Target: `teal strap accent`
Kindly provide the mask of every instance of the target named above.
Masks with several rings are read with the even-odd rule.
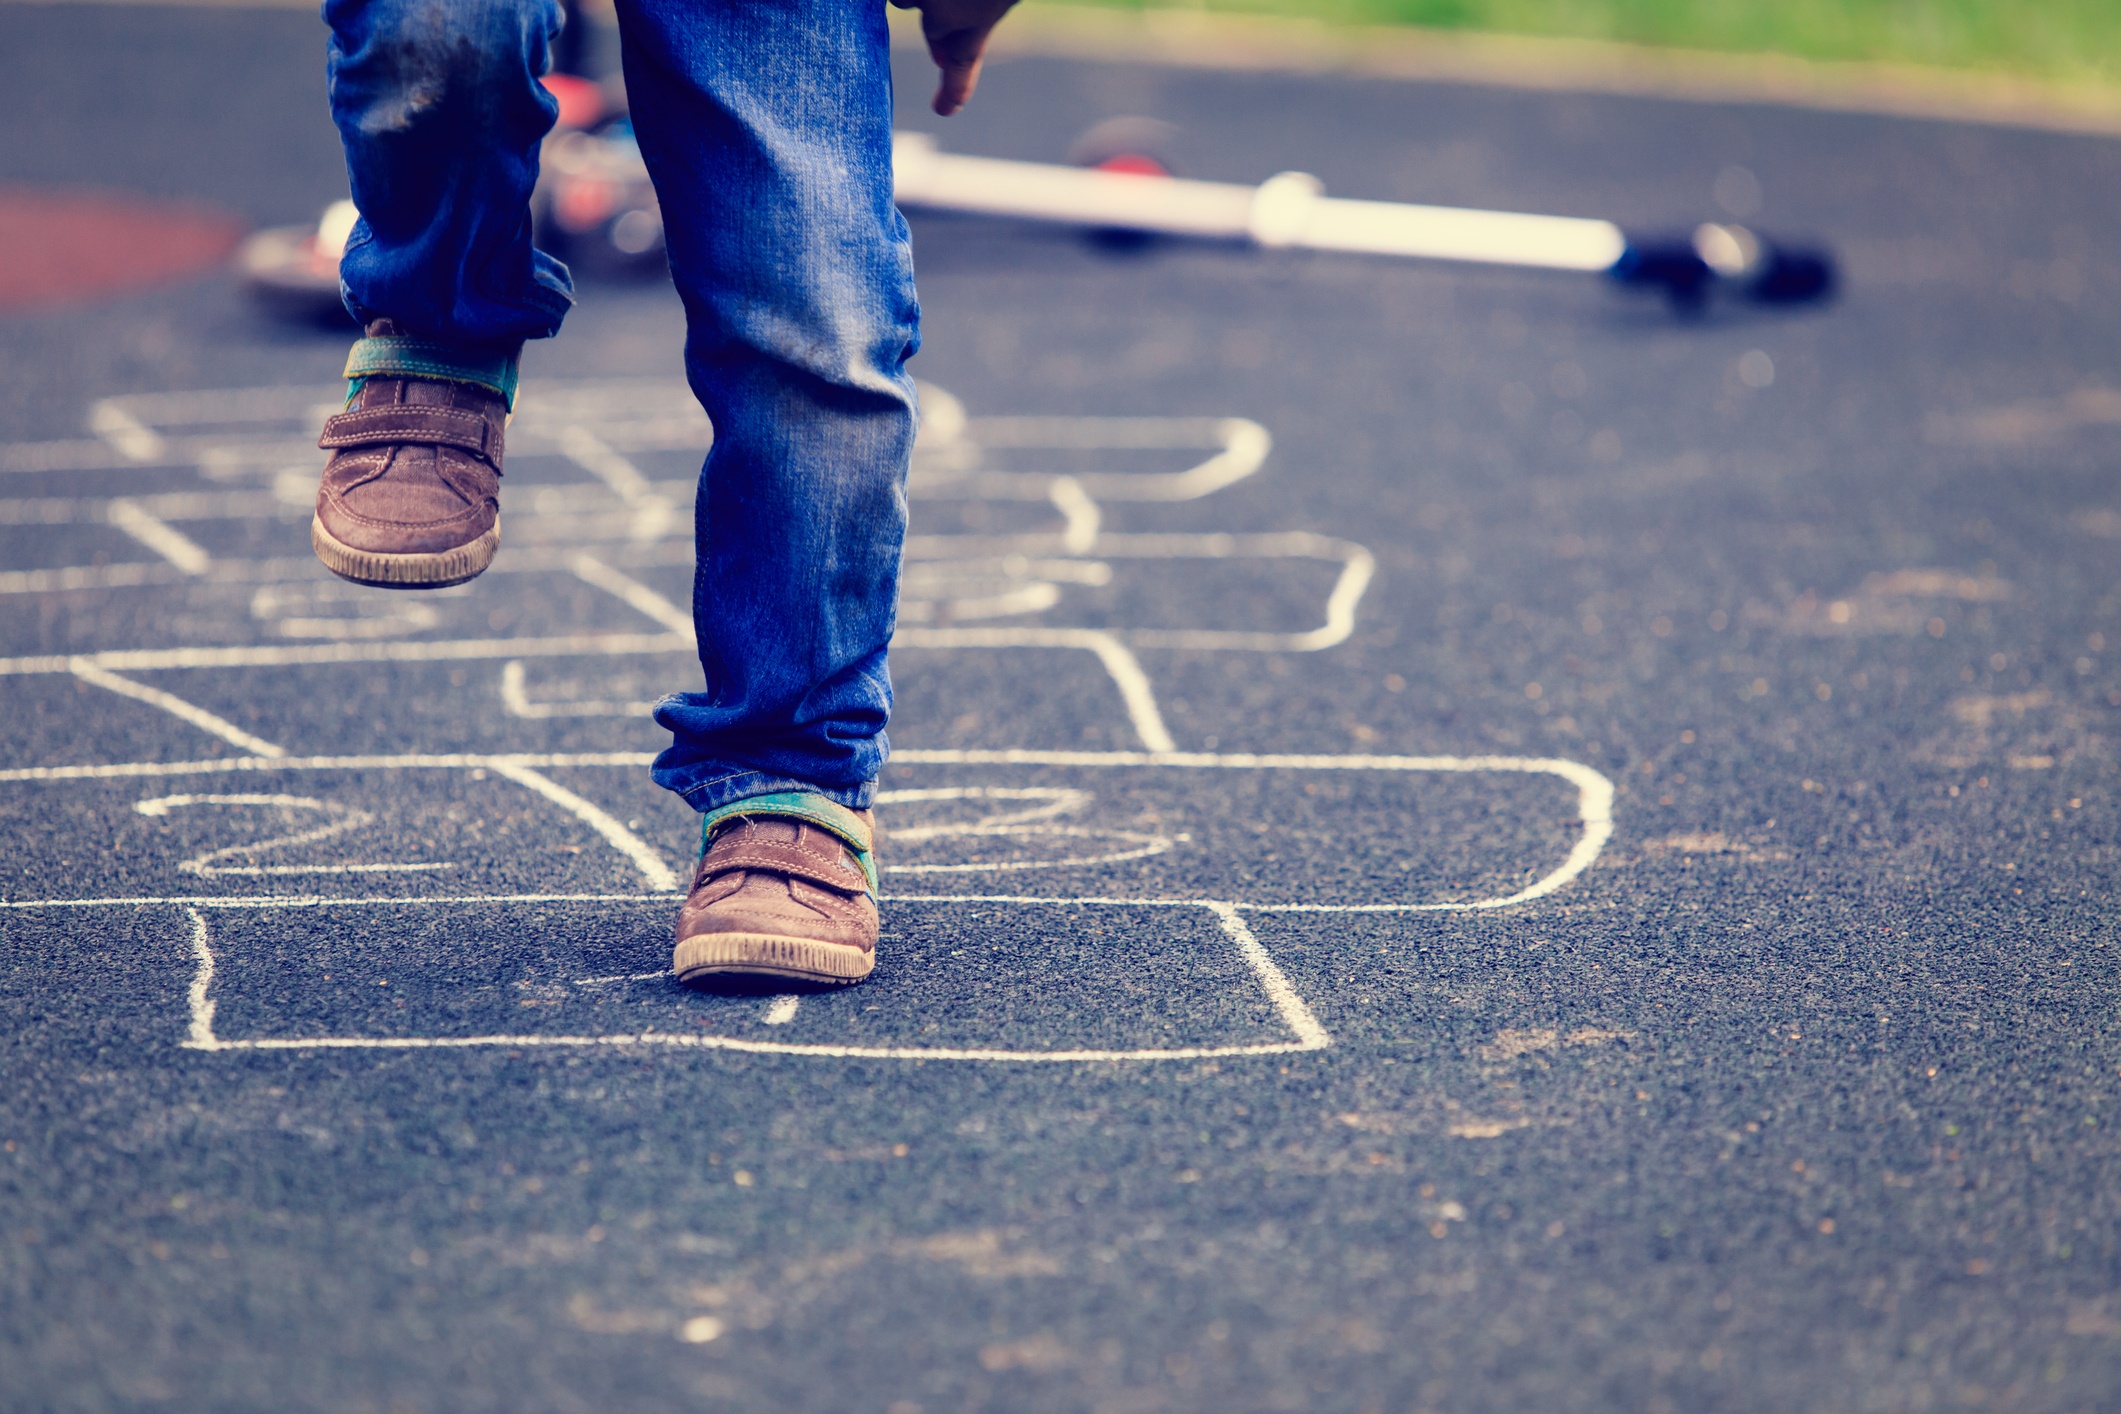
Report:
[[[363,337],[351,347],[344,374],[353,383],[355,392],[366,377],[418,377],[469,383],[492,390],[503,397],[512,413],[519,377],[519,352],[505,355],[472,353],[408,336]]]
[[[781,792],[740,799],[706,813],[702,821],[702,848],[704,852],[719,825],[735,819],[751,817],[796,819],[825,829],[850,847],[873,895],[879,891],[878,875],[873,855],[873,832],[854,811],[824,796],[806,792]]]

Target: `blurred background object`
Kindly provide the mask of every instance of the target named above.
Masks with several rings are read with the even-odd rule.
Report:
[[[1159,118],[1122,114],[1102,118],[1068,144],[1067,167],[947,154],[925,133],[900,133],[895,160],[901,207],[1076,225],[1108,249],[1135,249],[1156,237],[1237,240],[1268,248],[1299,247],[1352,254],[1493,263],[1604,273],[1622,286],[1656,291],[1678,312],[1697,312],[1718,296],[1759,304],[1794,304],[1829,298],[1839,282],[1832,258],[1822,249],[1764,237],[1739,224],[1704,222],[1688,234],[1628,234],[1609,221],[1326,197],[1321,182],[1304,172],[1283,172],[1254,187],[1178,179],[1168,155],[1179,130]],[[544,81],[558,108],[531,204],[539,241],[586,277],[652,275],[664,271],[664,231],[659,205],[627,116],[624,86],[597,16],[570,0],[552,72]],[[313,231],[282,226],[257,233],[237,253],[238,276],[267,304],[292,317],[339,323],[336,265],[359,213],[342,200],[329,206]],[[1760,204],[1757,178],[1732,167],[1714,193],[1729,214],[1748,214]],[[1360,7],[1291,5],[1292,12],[1355,12]]]
[[[241,235],[242,224],[228,213],[190,202],[156,201],[101,191],[18,189],[0,185],[0,311],[48,306],[150,286],[217,267]]]
[[[608,14],[586,13],[580,0],[567,0],[563,26],[544,85],[558,106],[555,126],[546,141],[531,210],[539,245],[568,261],[577,274],[592,278],[655,275],[664,271],[663,230],[659,208],[628,119]],[[314,226],[276,226],[255,233],[236,251],[235,268],[240,282],[268,307],[288,318],[331,325],[351,324],[340,303],[337,265],[360,214],[350,200],[331,202]]]

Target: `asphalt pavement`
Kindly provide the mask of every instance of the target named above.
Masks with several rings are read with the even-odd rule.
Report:
[[[907,55],[902,119],[956,151],[1054,161],[1101,118],[1158,118],[1184,174],[1245,182],[1300,168],[1338,194],[1602,217],[1656,231],[1722,216],[1830,244],[1848,279],[1827,308],[1680,315],[1582,276],[1165,243],[1125,247],[1008,221],[917,218],[927,398],[883,804],[886,930],[875,980],[834,995],[695,995],[660,975],[694,817],[646,781],[653,698],[699,680],[686,633],[691,482],[709,431],[678,380],[682,314],[660,281],[589,282],[564,334],[528,353],[496,570],[462,590],[392,597],[340,586],[309,559],[305,525],[345,333],[274,320],[223,275],[0,319],[0,1408],[27,1410],[599,1410],[2102,1411],[2121,1403],[2115,724],[2121,709],[2121,355],[2121,148],[2111,138],[1786,108],[1027,57],[994,63],[967,115],[938,121]],[[312,15],[215,7],[0,5],[0,185],[107,190],[302,223],[343,190]]]

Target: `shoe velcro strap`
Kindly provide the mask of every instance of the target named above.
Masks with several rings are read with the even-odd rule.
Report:
[[[477,352],[454,348],[406,335],[366,336],[356,342],[350,352],[344,374],[356,387],[368,377],[412,377],[463,382],[487,388],[503,397],[512,412],[519,377],[519,353]]]
[[[327,450],[373,445],[426,444],[454,446],[490,461],[491,425],[488,419],[475,411],[432,406],[393,404],[335,414],[326,421],[318,446]]]
[[[741,798],[707,812],[702,819],[703,839],[711,839],[718,828],[728,820],[746,817],[779,818],[803,821],[838,836],[862,854],[873,849],[873,831],[857,812],[817,793],[805,791],[788,791]]]
[[[819,828],[799,826],[796,840],[767,839],[748,822],[723,832],[709,849],[700,867],[703,880],[739,870],[757,870],[802,880],[837,893],[851,895],[870,892],[869,878],[843,840]]]

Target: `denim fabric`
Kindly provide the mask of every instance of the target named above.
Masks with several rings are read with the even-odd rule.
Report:
[[[883,0],[618,0],[632,123],[661,201],[673,278],[687,313],[686,375],[716,429],[697,495],[694,617],[706,690],[666,696],[654,714],[674,739],[653,765],[654,779],[703,811],[756,795],[803,789],[864,809],[888,750],[884,729],[892,698],[885,652],[894,626],[916,402],[905,364],[919,344],[908,230],[891,201],[889,45]],[[567,304],[565,269],[529,248],[526,203],[551,109],[534,83],[552,34],[550,0],[331,0],[334,102],[364,218],[341,272],[355,313],[392,316],[423,337],[473,344],[550,334]],[[433,76],[431,95],[402,76]]]
[[[349,237],[339,270],[345,304],[362,323],[388,315],[414,335],[478,349],[507,349],[556,332],[573,298],[566,267],[532,247],[529,198],[536,179],[538,144],[556,120],[557,104],[535,80],[548,68],[550,45],[561,24],[557,0],[327,0],[329,97],[347,159],[353,201],[363,215]]]

